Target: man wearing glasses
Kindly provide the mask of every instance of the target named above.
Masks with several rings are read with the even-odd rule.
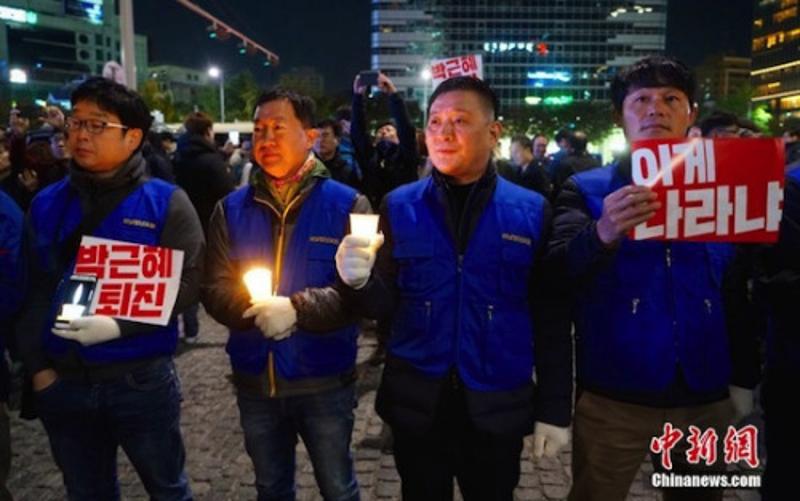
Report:
[[[177,187],[146,176],[146,163],[139,150],[152,120],[142,97],[120,85],[101,78],[91,78],[78,87],[71,97],[73,114],[66,122],[72,160],[67,178],[46,188],[34,199],[27,219],[31,234],[27,251],[32,292],[25,304],[17,333],[19,349],[32,380],[37,411],[46,429],[56,463],[62,471],[68,499],[119,499],[116,465],[117,450],[120,445],[133,464],[151,499],[191,499],[191,494],[184,468],[185,453],[179,425],[181,396],[173,359],[178,334],[175,317],[198,298],[204,240],[199,220],[186,194]],[[181,281],[172,320],[167,326],[154,326],[93,314],[73,320],[65,327],[54,327],[54,318],[64,301],[63,285],[72,274],[80,240],[85,235],[176,249],[184,251]]]

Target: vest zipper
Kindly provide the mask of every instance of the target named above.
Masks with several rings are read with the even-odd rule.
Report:
[[[299,194],[291,201],[287,205],[282,212],[277,211],[273,205],[265,200],[255,198],[255,200],[266,205],[271,209],[279,216],[280,220],[278,240],[275,261],[275,268],[273,277],[273,294],[277,291],[280,285],[283,261],[286,218],[290,210],[296,201],[300,199]],[[270,397],[277,397],[277,388],[275,370],[274,353],[271,349],[268,353],[267,367],[268,385],[268,392]]]
[[[666,250],[665,256],[666,260],[666,264],[668,268],[670,268],[672,264],[671,251],[671,247],[667,247]]]
[[[632,300],[632,314],[635,315],[637,314],[638,306],[640,302],[640,300],[639,298],[635,298],[633,299]]]

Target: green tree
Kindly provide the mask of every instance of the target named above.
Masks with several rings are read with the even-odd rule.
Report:
[[[164,116],[166,122],[172,122],[180,120],[177,114],[174,106],[172,102],[172,96],[167,92],[161,90],[157,81],[153,79],[148,79],[143,82],[139,92],[145,102],[152,111],[159,110]]]

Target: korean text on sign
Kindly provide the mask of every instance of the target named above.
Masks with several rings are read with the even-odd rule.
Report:
[[[452,58],[435,60],[431,65],[431,74],[434,88],[447,79],[459,76],[470,76],[483,79],[483,71],[482,56],[479,54],[472,54]]]
[[[740,138],[706,139],[697,138],[673,140],[647,140],[634,143],[631,152],[631,177],[634,184],[648,186],[657,194],[662,207],[651,219],[635,227],[631,234],[635,240],[648,239],[731,242],[773,242],[777,240],[782,210],[784,175],[784,149],[780,139],[764,138]]]
[[[169,321],[179,288],[183,259],[183,251],[166,248],[143,245],[120,241],[84,236],[78,251],[74,273],[78,275],[89,275],[98,278],[97,287],[89,310],[94,314],[158,325],[166,325]]]

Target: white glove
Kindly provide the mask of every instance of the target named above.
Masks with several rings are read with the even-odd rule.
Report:
[[[345,236],[338,248],[336,255],[336,265],[338,273],[344,283],[354,289],[359,289],[365,286],[369,278],[374,264],[377,251],[384,242],[383,234],[379,234],[371,239],[363,236],[349,235]]]
[[[121,336],[120,328],[116,321],[111,317],[100,315],[91,315],[93,316],[82,317],[71,320],[68,327],[62,327],[56,326],[52,328],[52,333],[58,336],[80,342],[83,346],[88,346],[116,339]]]
[[[729,389],[730,398],[736,413],[736,420],[737,422],[753,412],[754,404],[753,405],[754,394],[753,390],[731,385]]]
[[[256,302],[243,313],[243,318],[247,318],[254,317],[254,323],[262,332],[265,337],[276,340],[281,340],[289,337],[292,333],[296,325],[297,319],[296,311],[291,302],[290,298],[282,296],[273,296],[263,300]]]
[[[569,438],[569,428],[556,426],[541,422],[536,422],[534,426],[534,433],[533,437],[534,445],[533,454],[538,459],[543,455],[547,457],[555,457],[559,450],[568,444]]]

